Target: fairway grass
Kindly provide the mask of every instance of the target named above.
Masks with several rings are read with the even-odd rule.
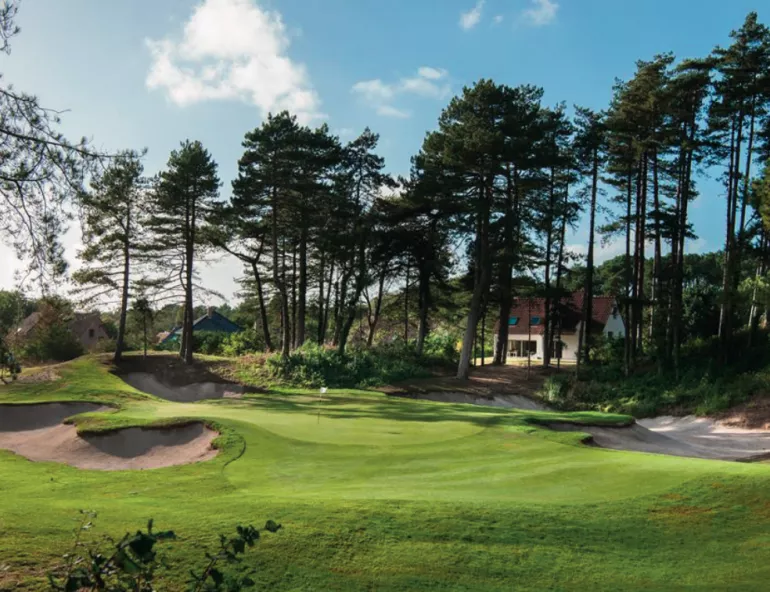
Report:
[[[243,564],[263,590],[767,590],[770,579],[770,465],[720,462],[603,450],[582,445],[580,433],[554,433],[536,426],[538,422],[555,421],[614,425],[629,421],[621,416],[524,412],[400,399],[366,391],[277,391],[234,400],[182,404],[166,402],[130,388],[97,359],[84,358],[57,369],[57,382],[0,386],[0,403],[84,400],[111,404],[117,412],[78,417],[79,430],[201,419],[220,430],[220,455],[205,463],[138,472],[85,471],[50,463],[36,463],[0,450],[0,590],[45,590],[45,573],[69,547],[80,508],[99,512],[94,537],[138,529],[152,516],[159,528],[175,530],[180,540],[162,545],[171,570],[161,572],[167,590],[182,590],[187,569],[204,561],[193,541],[214,545],[217,536],[242,523],[282,522],[284,529],[263,539]]]

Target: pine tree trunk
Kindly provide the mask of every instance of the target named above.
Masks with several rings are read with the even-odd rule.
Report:
[[[499,266],[499,275],[500,305],[498,319],[497,347],[495,351],[493,365],[505,365],[507,361],[508,349],[510,312],[513,304],[512,291],[512,269],[514,249],[514,233],[515,217],[518,210],[518,175],[515,169],[512,177],[510,164],[506,168],[505,215],[503,223],[503,241],[504,245],[503,252]]]
[[[333,258],[330,265],[330,270],[326,290],[326,302],[321,325],[319,332],[319,345],[323,346],[326,341],[329,318],[329,313],[331,301],[331,294],[334,283],[335,262]]]
[[[558,356],[557,359],[557,368],[560,368],[563,355],[562,340],[562,309],[561,304],[563,271],[564,261],[564,251],[566,236],[566,231],[568,214],[569,196],[569,184],[567,183],[565,187],[564,199],[561,228],[559,234],[559,248],[557,258],[556,287],[556,300],[555,304],[556,316],[556,344]]]
[[[292,349],[296,349],[297,345],[297,307],[298,303],[297,298],[297,259],[296,246],[292,244],[292,261],[291,284],[292,288],[291,293],[291,339]]]
[[[261,275],[258,266],[258,260],[251,261],[253,275],[254,275],[257,294],[261,325],[266,349],[269,353],[273,351],[273,346],[271,338],[267,309],[264,296]],[[260,248],[260,255],[261,253],[261,246]]]
[[[654,212],[655,216],[654,223],[654,253],[651,304],[652,305],[650,322],[651,336],[654,340],[658,362],[658,372],[662,375],[664,368],[665,346],[665,335],[660,324],[660,305],[661,299],[660,280],[662,261],[661,228],[660,223],[660,197],[658,152],[656,148],[653,153],[653,186]]]
[[[458,379],[467,379],[470,371],[470,364],[477,326],[480,316],[481,310],[491,277],[491,262],[489,250],[489,230],[490,198],[488,194],[488,188],[482,178],[478,199],[479,203],[477,210],[477,227],[476,238],[477,242],[476,279],[472,296],[457,374]]]
[[[271,219],[271,234],[273,265],[273,280],[278,294],[281,317],[281,355],[285,358],[289,356],[290,348],[288,321],[289,312],[286,285],[284,281],[283,262],[283,255],[279,256],[278,227],[278,199],[276,187],[272,190]]]
[[[598,150],[594,149],[592,167],[591,196],[589,219],[589,239],[586,266],[586,278],[584,290],[583,317],[579,340],[579,355],[587,365],[590,361],[591,333],[591,326],[593,315],[593,301],[595,232],[596,220],[596,210],[598,191],[599,160],[598,155]]]
[[[546,227],[546,240],[545,259],[544,282],[545,295],[544,308],[543,361],[543,367],[548,368],[550,365],[552,341],[552,329],[551,324],[552,320],[551,307],[551,260],[553,237],[553,211],[555,207],[555,168],[551,166],[550,177],[549,199],[548,203]]]
[[[627,377],[630,375],[631,365],[631,344],[633,340],[633,332],[631,314],[631,300],[630,296],[631,274],[631,223],[633,186],[632,185],[632,173],[629,168],[627,179],[626,218],[625,222],[626,230],[626,237],[624,267],[625,300],[624,305],[624,322],[627,326],[624,341],[624,372]]]
[[[419,322],[416,346],[416,352],[418,356],[422,356],[424,349],[424,345],[428,332],[428,314],[431,302],[430,289],[430,272],[428,268],[428,262],[423,261],[420,267],[418,274],[419,312]]]
[[[410,279],[411,261],[407,259],[405,274],[404,301],[404,343],[408,345],[409,333],[409,287]]]
[[[189,222],[186,245],[186,293],[185,324],[183,332],[186,336],[184,343],[183,360],[188,365],[193,363],[194,341],[194,329],[193,288],[193,276],[194,254],[196,223],[196,204],[194,198],[190,202],[189,213]]]
[[[117,363],[121,361],[124,348],[129,296],[130,270],[130,250],[129,241],[132,239],[130,234],[131,230],[130,205],[129,205],[127,217],[126,230],[126,239],[123,246],[123,271],[120,312],[114,360]]]
[[[324,311],[325,262],[325,253],[322,249],[320,253],[319,274],[319,284],[318,307],[317,330],[316,340],[319,345],[323,345],[323,333]]]
[[[298,294],[297,317],[296,342],[297,347],[301,347],[306,342],[306,314],[307,292],[308,279],[307,274],[307,231],[303,224],[302,234],[300,238],[299,251],[299,279]]]
[[[369,331],[367,339],[367,347],[371,348],[373,344],[374,338],[381,313],[382,303],[384,295],[384,289],[385,281],[388,271],[388,265],[384,265],[380,273],[378,284],[378,289],[376,302],[374,308],[372,319],[368,319]]]

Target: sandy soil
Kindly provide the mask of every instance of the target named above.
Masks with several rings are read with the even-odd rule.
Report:
[[[95,435],[80,436],[74,426],[61,424],[62,420],[80,413],[107,409],[98,405],[56,403],[33,405],[0,405],[0,448],[12,451],[33,461],[48,461],[64,463],[83,469],[106,470],[129,470],[158,468],[204,461],[213,458],[217,453],[211,444],[218,434],[201,423],[196,423],[170,428],[128,428]]]
[[[759,430],[747,430],[726,426],[707,418],[685,417],[686,418],[660,417],[655,419],[642,420],[633,426],[616,428],[610,427],[583,426],[563,423],[549,424],[549,428],[560,431],[584,432],[591,435],[593,444],[605,448],[709,459],[730,460],[750,460],[770,453],[770,432]]]
[[[509,365],[501,367],[487,366],[473,369],[470,378],[466,380],[459,380],[453,376],[446,376],[409,380],[378,389],[388,395],[451,403],[466,403],[487,406],[536,410],[546,410],[546,406],[538,401],[535,394],[541,387],[546,376],[555,373],[555,370],[544,370],[540,367],[533,367],[528,375],[526,367]]]
[[[203,382],[190,384],[182,386],[175,386],[162,382],[153,374],[141,372],[134,372],[120,376],[126,383],[143,392],[174,402],[194,402],[203,400],[227,398],[241,398],[245,392],[250,392],[248,388],[238,384],[214,382]]]
[[[109,410],[110,408],[98,404],[82,402],[84,403],[59,403],[0,405],[0,432],[14,432],[39,429],[60,424],[67,418],[83,413]]]
[[[689,417],[662,417],[637,421],[640,425],[660,435],[666,436],[709,451],[715,451],[722,456],[739,459],[770,454],[770,431],[759,429],[750,429],[739,427],[714,419]]]

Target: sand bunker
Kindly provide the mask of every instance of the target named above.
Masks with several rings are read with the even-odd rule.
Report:
[[[723,460],[750,460],[770,454],[770,432],[758,430],[748,430],[725,426],[713,420],[705,418],[688,417],[682,418],[662,417],[648,420],[642,420],[630,427],[599,427],[560,423],[547,425],[550,428],[559,431],[583,432],[591,435],[593,444],[605,448],[663,454],[678,456]]]
[[[171,386],[160,381],[155,375],[148,373],[130,373],[120,376],[124,381],[133,387],[143,392],[174,402],[194,402],[203,400],[227,398],[239,398],[251,390],[247,387],[231,383],[220,383],[208,382],[196,383],[183,386]]]
[[[66,419],[72,416],[88,412],[105,411],[111,409],[102,405],[84,402],[82,403],[56,403],[34,404],[0,405],[0,432],[16,432],[37,429],[54,426],[60,424]]]
[[[82,403],[73,404],[55,403],[28,405],[0,405],[0,449],[10,450],[30,460],[58,462],[84,469],[105,470],[130,470],[158,468],[204,461],[213,458],[218,452],[212,448],[212,442],[218,434],[201,423],[195,423],[167,428],[127,428],[99,434],[78,435],[75,426],[62,424],[63,419],[88,411],[99,411],[107,409],[98,405]]]
[[[496,395],[488,397],[461,392],[451,392],[437,391],[432,392],[401,394],[395,395],[420,400],[427,400],[439,402],[450,403],[470,404],[491,407],[528,410],[547,410],[547,407],[536,401],[527,397],[519,395]]]

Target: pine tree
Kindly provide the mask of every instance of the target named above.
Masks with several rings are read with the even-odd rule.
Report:
[[[598,199],[600,191],[600,179],[607,146],[607,133],[604,114],[580,107],[576,107],[576,123],[577,131],[574,143],[575,156],[581,176],[586,180],[585,188],[588,195],[588,239],[584,293],[584,304],[578,350],[578,356],[587,364],[590,360],[590,350],[592,343],[591,329],[593,314],[594,261],[596,222]]]
[[[194,313],[195,261],[208,246],[207,227],[210,219],[221,205],[218,199],[220,182],[217,173],[217,164],[199,141],[182,143],[179,149],[171,152],[166,170],[162,172],[152,197],[152,214],[146,224],[152,235],[151,242],[145,249],[146,257],[151,258],[155,265],[164,271],[164,276],[152,280],[152,285],[166,292],[176,293],[180,287],[184,295],[184,310],[180,356],[188,365],[193,362],[194,343],[193,334]]]
[[[85,265],[72,275],[87,303],[114,301],[117,296],[119,304],[119,319],[114,360],[119,363],[125,346],[126,322],[129,300],[133,287],[132,274],[136,256],[140,253],[143,239],[148,185],[147,180],[143,178],[143,167],[140,154],[130,151],[119,154],[103,172],[92,180],[90,192],[83,194],[80,201],[82,209],[84,249],[78,255]]]

